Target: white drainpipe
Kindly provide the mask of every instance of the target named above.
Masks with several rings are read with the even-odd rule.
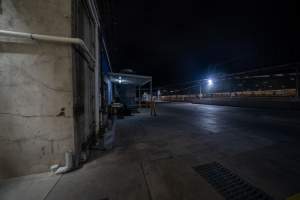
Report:
[[[52,42],[61,43],[78,45],[79,46],[84,50],[85,50],[91,59],[95,62],[95,58],[89,50],[88,48],[82,39],[78,38],[64,37],[55,36],[38,34],[28,33],[22,32],[8,31],[4,30],[0,30],[0,35],[5,36],[13,37],[30,39],[39,41]]]
[[[61,174],[66,173],[72,170],[73,168],[73,159],[72,152],[66,152],[65,155],[65,166],[59,167],[55,172],[55,174]]]

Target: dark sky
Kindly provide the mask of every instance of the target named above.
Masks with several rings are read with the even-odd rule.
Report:
[[[161,85],[198,79],[212,73],[237,72],[266,65],[272,65],[300,61],[299,55],[300,41],[299,20],[296,3],[291,1],[267,1],[263,0],[257,1],[229,1],[225,0],[215,1],[196,1],[186,0],[182,1],[168,0],[153,1],[149,0],[113,0],[113,13],[115,21],[112,58],[114,72],[124,68],[130,68],[136,70],[138,74],[153,75],[155,85]]]

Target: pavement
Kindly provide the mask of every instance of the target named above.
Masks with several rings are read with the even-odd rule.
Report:
[[[17,200],[21,199],[30,200],[41,200],[46,198],[48,194],[59,180],[60,180],[61,176],[62,175],[53,175],[49,173],[44,173],[40,174],[36,174],[32,175],[13,178],[2,180],[0,180],[0,199],[3,200]]]
[[[158,117],[151,117],[148,111],[143,111],[118,121],[116,129],[117,135],[114,149],[106,152],[95,151],[90,161],[81,168],[70,173],[60,176],[51,176],[46,174],[36,175],[28,179],[24,177],[0,181],[0,199],[58,200],[63,199],[119,200],[124,199],[154,200],[199,199],[211,200],[225,199],[206,180],[195,171],[193,167],[213,162],[218,162],[249,183],[270,195],[275,199],[285,199],[300,192],[300,113],[292,110],[256,109],[183,103],[164,103],[157,106]]]

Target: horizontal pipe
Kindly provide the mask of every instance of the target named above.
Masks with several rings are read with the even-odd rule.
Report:
[[[88,48],[82,39],[78,38],[63,37],[57,36],[46,35],[29,33],[22,32],[8,31],[4,30],[0,30],[0,35],[5,36],[13,37],[30,39],[35,40],[49,42],[63,43],[70,44],[78,45],[87,52],[87,53],[91,59],[95,62],[95,58],[89,50]]]

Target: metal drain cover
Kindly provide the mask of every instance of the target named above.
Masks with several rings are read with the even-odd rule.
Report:
[[[274,200],[271,197],[261,190],[251,185],[242,179],[238,176],[234,174],[228,169],[216,162],[206,164],[194,167],[197,172],[221,194],[225,197],[226,200]]]

